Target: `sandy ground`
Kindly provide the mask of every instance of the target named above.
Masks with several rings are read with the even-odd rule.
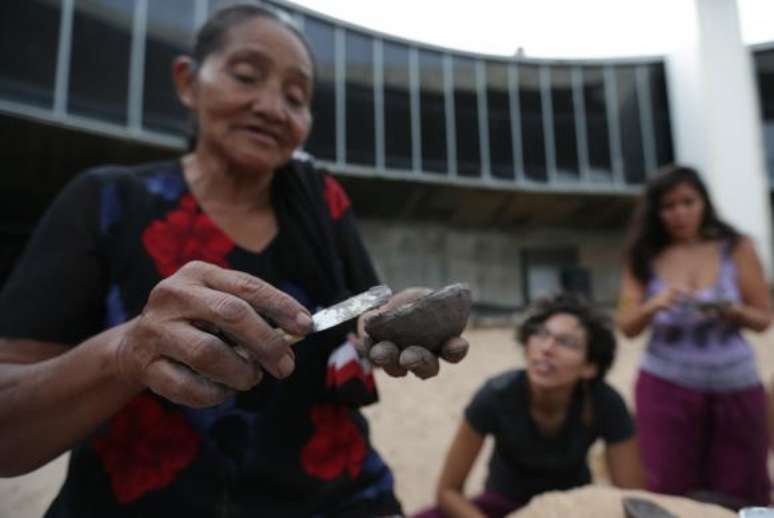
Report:
[[[473,392],[488,376],[523,364],[521,352],[512,342],[512,329],[470,329],[464,334],[472,344],[470,355],[463,363],[455,366],[445,365],[439,377],[423,382],[414,378],[393,379],[378,373],[381,402],[365,410],[372,424],[372,437],[377,448],[394,470],[398,494],[407,512],[413,512],[432,502],[435,484],[446,450],[460,419],[462,410]],[[44,467],[23,477],[0,480],[0,518],[39,518],[61,485],[66,466],[66,455]],[[620,340],[617,361],[607,379],[623,394],[630,405],[639,354],[642,349],[642,341]],[[758,356],[762,379],[768,382],[774,375],[774,329],[763,335],[750,337]],[[474,493],[481,488],[490,445],[488,440],[485,453],[479,458],[467,486],[467,492]],[[600,483],[604,483],[604,474],[600,469],[598,444],[592,452],[592,462]]]

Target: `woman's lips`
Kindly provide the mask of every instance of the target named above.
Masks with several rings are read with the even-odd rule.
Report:
[[[279,146],[280,142],[279,136],[275,133],[264,129],[264,128],[256,126],[243,126],[241,129],[250,135],[250,137],[262,143],[270,145],[275,147]]]
[[[548,375],[552,374],[555,370],[555,366],[550,362],[546,360],[534,360],[531,365],[534,371],[539,374],[544,375]]]

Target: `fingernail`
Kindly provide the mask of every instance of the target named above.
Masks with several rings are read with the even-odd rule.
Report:
[[[313,327],[313,320],[308,314],[303,312],[299,312],[296,317],[296,322],[301,326],[306,329]]]
[[[420,362],[421,360],[421,355],[414,351],[407,351],[402,355],[403,363],[407,365],[412,366]]]
[[[284,378],[288,376],[293,372],[295,365],[294,359],[290,354],[286,354],[278,363],[277,368],[278,374],[280,378]]]

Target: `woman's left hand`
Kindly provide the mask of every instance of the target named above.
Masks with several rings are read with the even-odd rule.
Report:
[[[383,368],[388,375],[396,377],[405,376],[409,370],[419,378],[424,379],[436,376],[440,369],[439,357],[450,363],[458,363],[466,356],[469,346],[468,342],[460,336],[456,336],[449,339],[442,345],[438,355],[424,347],[410,344],[397,344],[386,341],[375,343],[365,331],[365,322],[373,316],[412,302],[430,293],[431,290],[424,288],[410,288],[396,294],[384,305],[374,310],[365,313],[358,319],[358,337],[356,341],[359,349],[373,364]]]

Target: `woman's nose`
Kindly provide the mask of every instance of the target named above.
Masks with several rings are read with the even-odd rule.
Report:
[[[548,353],[553,353],[557,344],[556,345],[556,340],[553,335],[549,335],[544,338],[541,342],[541,351]]]
[[[276,88],[268,85],[256,92],[252,102],[252,111],[257,114],[276,121],[284,120],[285,114],[285,108],[281,92]]]

